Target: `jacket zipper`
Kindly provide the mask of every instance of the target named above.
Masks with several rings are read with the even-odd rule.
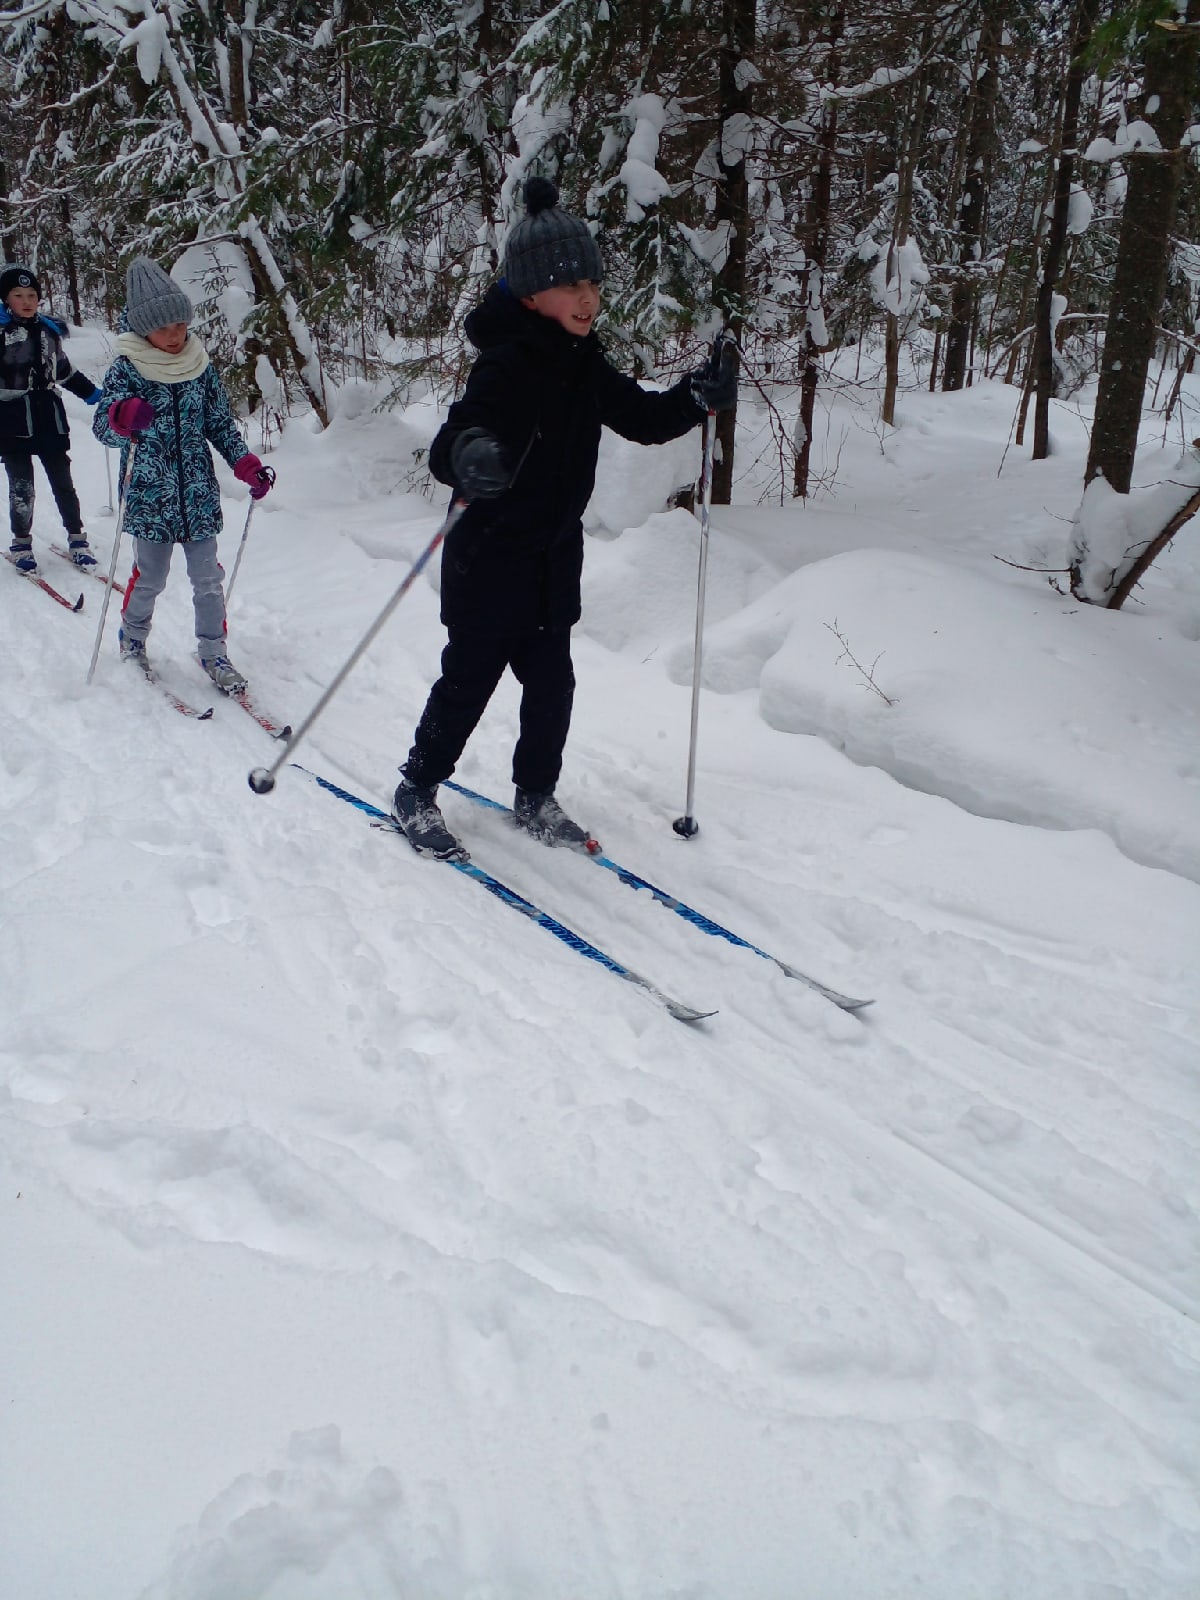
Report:
[[[526,446],[510,478],[508,488],[512,488],[534,445],[540,436],[540,421],[535,424],[534,429]]]
[[[186,507],[186,501],[184,489],[184,466],[182,442],[181,411],[178,385],[171,386],[178,467],[177,474],[181,518],[183,529],[183,541],[190,537]]]

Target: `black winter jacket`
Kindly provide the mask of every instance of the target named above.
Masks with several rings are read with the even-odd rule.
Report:
[[[62,349],[63,334],[58,324],[40,315],[20,320],[5,309],[0,311],[0,453],[40,454],[68,449],[69,431],[65,410],[55,386],[61,384],[86,401],[98,390],[95,383],[73,367]]]
[[[579,618],[583,550],[582,515],[592,493],[602,425],[637,443],[660,444],[680,436],[701,422],[704,412],[692,398],[686,378],[663,394],[644,390],[609,364],[594,331],[581,340],[552,320],[522,306],[502,284],[494,286],[465,322],[466,333],[479,352],[462,397],[453,404],[430,449],[430,469],[438,480],[456,488],[449,455],[455,438],[467,428],[480,427],[499,439],[512,473],[509,489],[497,499],[470,503],[445,542],[442,563],[441,616],[446,627],[506,636],[571,627]]]

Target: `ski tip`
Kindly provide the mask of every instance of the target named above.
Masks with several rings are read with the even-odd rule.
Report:
[[[291,725],[289,724],[277,731],[273,736],[277,741],[286,742],[291,740],[293,732]]]
[[[676,1001],[667,1001],[667,1008],[672,1016],[681,1021],[691,1024],[699,1023],[717,1015],[718,1010],[701,1011]]]
[[[214,714],[214,708],[210,706],[204,710],[198,713],[197,720],[205,721],[213,718]]]
[[[81,591],[77,600],[71,608],[74,613],[78,613],[83,609],[85,596]]]

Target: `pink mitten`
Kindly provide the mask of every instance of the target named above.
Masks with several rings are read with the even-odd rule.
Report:
[[[238,461],[233,470],[235,477],[247,485],[252,498],[256,500],[260,499],[268,493],[275,480],[275,475],[273,469],[264,465],[258,456],[250,451]]]
[[[148,430],[153,424],[156,416],[154,409],[146,400],[136,397],[128,397],[110,404],[108,414],[109,422],[114,431],[123,437],[130,437]]]

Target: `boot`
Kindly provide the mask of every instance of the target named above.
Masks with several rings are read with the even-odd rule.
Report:
[[[37,562],[33,552],[31,539],[14,537],[10,545],[10,552],[14,558],[14,564],[19,572],[29,576],[36,576],[38,572]]]
[[[393,817],[415,851],[442,860],[469,861],[468,852],[448,828],[436,801],[437,785],[425,787],[413,784],[404,773],[395,791],[392,810]]]
[[[601,847],[588,833],[564,812],[551,791],[539,793],[518,788],[515,792],[514,811],[517,825],[541,842],[554,846],[563,846],[598,853]]]
[[[222,654],[208,659],[200,658],[201,666],[216,686],[226,694],[241,694],[248,686],[247,679],[234,667],[227,657]]]
[[[145,673],[149,674],[151,669],[148,659],[145,640],[127,637],[122,628],[118,633],[119,648],[122,661],[133,663],[139,667]]]
[[[79,568],[86,569],[97,565],[96,559],[90,550],[87,534],[81,531],[68,539],[70,560]]]

